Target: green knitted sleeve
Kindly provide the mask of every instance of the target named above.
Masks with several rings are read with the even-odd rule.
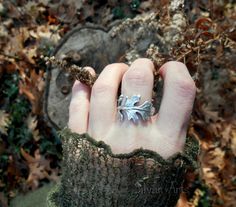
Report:
[[[142,149],[138,149],[126,154],[113,154],[109,146],[101,141],[98,142],[87,134],[77,134],[72,132],[66,128],[59,133],[63,141],[63,169],[61,181],[49,194],[47,200],[47,207],[127,207],[135,206],[142,207],[174,207],[178,200],[182,187],[184,176],[188,168],[197,168],[197,157],[199,150],[199,145],[196,139],[192,138],[187,138],[184,151],[176,154],[165,160],[160,155],[153,151]]]

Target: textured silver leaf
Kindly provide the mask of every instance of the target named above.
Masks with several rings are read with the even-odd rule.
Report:
[[[130,98],[127,97],[129,96],[120,95],[120,96],[118,100],[118,110],[121,122],[122,121],[126,118],[129,120],[132,120],[136,124],[141,117],[144,121],[149,119],[153,114],[153,110],[152,103],[148,101],[146,101],[142,104],[138,106],[137,105],[139,102],[141,98],[141,96],[139,95],[134,95]]]

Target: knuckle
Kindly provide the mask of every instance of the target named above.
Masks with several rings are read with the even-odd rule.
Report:
[[[174,74],[172,73],[176,74],[180,74],[186,72],[188,70],[185,64],[182,63],[177,61],[170,61],[168,62],[167,62],[163,65],[161,67],[159,71],[161,74],[165,76],[167,74],[171,74],[169,73]]]
[[[176,80],[175,84],[177,91],[181,96],[188,97],[194,97],[196,92],[196,86],[192,78],[180,78]]]
[[[184,64],[184,63],[176,61],[170,61],[166,63],[165,62],[166,67],[180,68],[185,67],[187,66]]]
[[[111,63],[113,64],[109,64],[103,69],[106,70],[110,70],[115,68],[126,67],[128,66],[124,63]]]
[[[92,95],[94,96],[98,95],[102,94],[101,95],[105,94],[109,94],[113,92],[114,91],[114,87],[112,85],[105,83],[97,83],[95,82],[94,86],[92,88]]]
[[[150,84],[153,78],[149,73],[142,71],[135,70],[137,71],[132,71],[131,73],[131,71],[126,74],[125,75],[124,77],[125,81],[126,81],[131,84],[143,86],[148,85]]]
[[[79,98],[75,98],[77,99],[72,99],[70,103],[69,110],[71,113],[74,113],[78,111],[82,108],[86,107],[87,103],[87,101]]]
[[[152,67],[153,65],[153,63],[150,59],[146,58],[140,58],[136,59],[133,63],[134,64],[146,64]]]
[[[75,102],[71,102],[69,108],[70,115],[71,114],[78,112],[80,107],[82,106],[75,104]]]
[[[161,70],[165,73],[166,81],[171,84],[172,83],[177,93],[181,96],[190,98],[194,98],[196,93],[196,87],[195,83],[190,75],[186,66],[186,65],[180,62],[174,61],[169,61],[163,65]]]

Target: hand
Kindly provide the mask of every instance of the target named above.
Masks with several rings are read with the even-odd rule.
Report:
[[[183,149],[185,142],[188,125],[195,97],[196,89],[195,84],[186,67],[183,63],[173,61],[165,63],[159,70],[160,74],[164,81],[164,89],[163,96],[159,112],[147,121],[140,120],[138,124],[135,124],[131,121],[125,120],[121,122],[117,117],[117,95],[119,86],[121,82],[121,93],[130,97],[137,94],[141,95],[141,99],[139,105],[146,101],[151,101],[154,78],[153,74],[154,66],[152,62],[148,59],[143,59],[135,60],[130,67],[126,64],[120,63],[111,64],[105,67],[91,89],[78,81],[75,82],[72,91],[72,98],[69,111],[69,121],[68,125],[71,130],[78,133],[87,133],[95,139],[100,140],[111,146],[113,153],[128,153],[138,148],[153,150],[160,154],[163,158],[167,158]],[[91,74],[95,75],[94,69],[87,67]]]

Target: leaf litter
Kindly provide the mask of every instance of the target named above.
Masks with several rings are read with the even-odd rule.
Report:
[[[0,1],[0,42],[1,46],[0,53],[0,77],[1,81],[0,108],[0,156],[1,160],[0,181],[0,201],[3,206],[8,206],[8,200],[15,192],[38,188],[45,179],[56,181],[60,172],[59,163],[52,169],[51,165],[58,162],[60,155],[48,154],[44,151],[56,152],[61,149],[51,148],[53,135],[43,117],[42,107],[43,93],[45,86],[45,79],[46,63],[43,57],[47,57],[63,36],[76,25],[88,22],[96,23],[106,26],[113,21],[125,16],[132,17],[138,14],[148,12],[156,12],[162,20],[164,26],[169,24],[167,8],[170,1],[156,1],[150,0],[142,1],[138,4],[133,4],[134,1],[125,1],[115,2],[110,0],[105,3],[94,1],[50,1],[46,0],[34,1],[17,1]],[[199,171],[189,174],[190,191],[181,195],[178,206],[219,206],[231,207],[235,206],[236,188],[236,107],[236,24],[236,4],[232,1],[202,1],[185,1],[186,13],[188,20],[188,29],[184,34],[184,38],[172,52],[169,56],[163,55],[153,46],[149,48],[148,55],[159,66],[169,59],[183,61],[190,69],[191,74],[195,74],[198,90],[189,132],[197,137],[201,144],[201,153],[199,157],[201,165]],[[30,137],[22,143],[15,146],[12,141],[16,133],[10,127],[19,126],[23,129],[18,134],[25,138]],[[92,85],[94,81],[90,75],[81,73],[76,79],[83,77],[86,83]],[[72,70],[76,76],[78,67]],[[22,122],[18,121],[20,116]]]

